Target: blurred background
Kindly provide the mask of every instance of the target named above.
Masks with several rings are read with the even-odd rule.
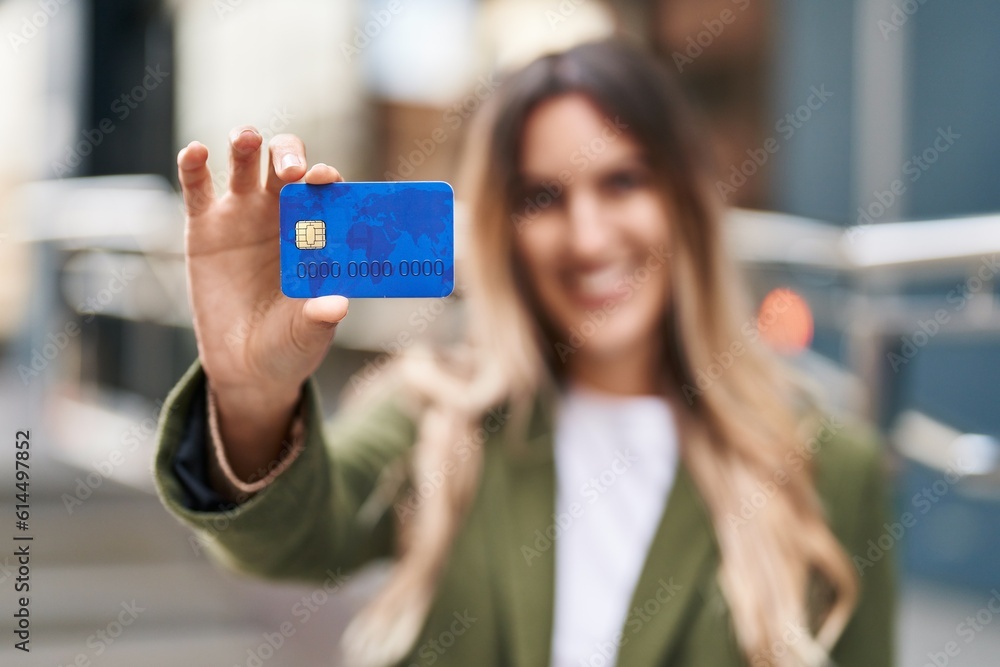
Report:
[[[863,558],[896,558],[902,568],[899,665],[997,665],[1000,649],[1000,325],[996,280],[1000,269],[1000,39],[1000,3],[983,0],[842,0],[836,3],[783,0],[199,0],[0,0],[0,350],[0,408],[7,440],[19,429],[31,430],[32,640],[30,657],[3,641],[0,664],[198,665],[326,665],[343,625],[383,574],[376,566],[329,591],[245,581],[210,564],[192,538],[158,505],[150,475],[156,418],[164,395],[196,356],[183,277],[183,219],[175,179],[175,154],[193,138],[208,144],[217,186],[225,186],[227,132],[237,124],[255,124],[266,137],[290,131],[304,138],[311,160],[335,164],[349,180],[453,180],[468,118],[497,87],[492,74],[543,53],[616,32],[627,34],[664,58],[689,93],[711,139],[719,193],[733,208],[726,231],[745,272],[766,339],[804,368],[835,404],[879,426],[894,484],[896,522]],[[331,411],[413,338],[453,336],[461,316],[461,297],[444,301],[356,301],[319,376]],[[6,548],[0,558],[0,606],[6,638],[14,607],[15,560]],[[3,507],[15,504],[12,447],[1,467]],[[296,633],[274,649],[274,632],[289,621]]]

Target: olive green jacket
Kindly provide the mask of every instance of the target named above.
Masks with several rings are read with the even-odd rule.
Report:
[[[300,456],[263,491],[228,513],[195,512],[183,507],[181,485],[172,471],[172,460],[204,372],[197,361],[169,396],[161,419],[155,476],[162,499],[170,511],[202,536],[215,556],[235,569],[261,577],[327,583],[376,557],[389,556],[393,548],[393,514],[406,509],[370,502],[380,472],[413,444],[416,428],[397,398],[387,397],[352,415],[342,409],[325,429],[315,382],[307,386],[306,444]],[[551,401],[538,399],[529,424],[526,447],[503,446],[512,430],[501,411],[485,422],[484,462],[481,485],[443,573],[429,617],[411,656],[403,664],[481,667],[507,665],[531,667],[547,664],[550,652],[554,583],[553,533],[557,538]],[[630,605],[631,610],[619,636],[618,665],[629,666],[662,665],[704,667],[771,664],[766,654],[747,661],[738,652],[727,606],[716,580],[719,552],[709,515],[686,469],[681,464]],[[878,453],[872,438],[833,422],[817,437],[817,484],[833,530],[849,555],[863,557],[884,529],[886,504]],[[835,664],[850,667],[884,667],[892,664],[894,584],[890,557],[873,562],[859,561],[861,594],[856,613],[832,653]],[[798,630],[789,627],[784,641],[797,642]],[[753,499],[748,499],[746,514],[752,522]],[[595,642],[595,664],[603,664]],[[814,455],[803,450],[798,463]]]

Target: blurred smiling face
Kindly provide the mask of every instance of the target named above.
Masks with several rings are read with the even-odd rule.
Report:
[[[530,115],[524,128],[520,170],[522,185],[519,226],[515,234],[518,251],[539,304],[573,348],[572,357],[560,352],[558,357],[571,362],[587,356],[613,357],[637,350],[637,346],[656,345],[668,297],[669,214],[639,145],[615,119],[606,117],[585,95],[567,94],[543,102]]]

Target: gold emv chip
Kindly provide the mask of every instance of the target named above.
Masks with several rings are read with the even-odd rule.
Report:
[[[295,223],[295,244],[298,249],[321,249],[325,247],[326,241],[326,229],[325,222],[320,220],[302,220]]]

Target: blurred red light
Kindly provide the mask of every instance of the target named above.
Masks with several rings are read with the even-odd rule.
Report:
[[[758,325],[761,335],[765,342],[778,352],[791,355],[798,354],[809,346],[812,341],[814,332],[814,320],[810,307],[804,298],[789,288],[776,288],[767,294],[762,301],[758,313]]]

